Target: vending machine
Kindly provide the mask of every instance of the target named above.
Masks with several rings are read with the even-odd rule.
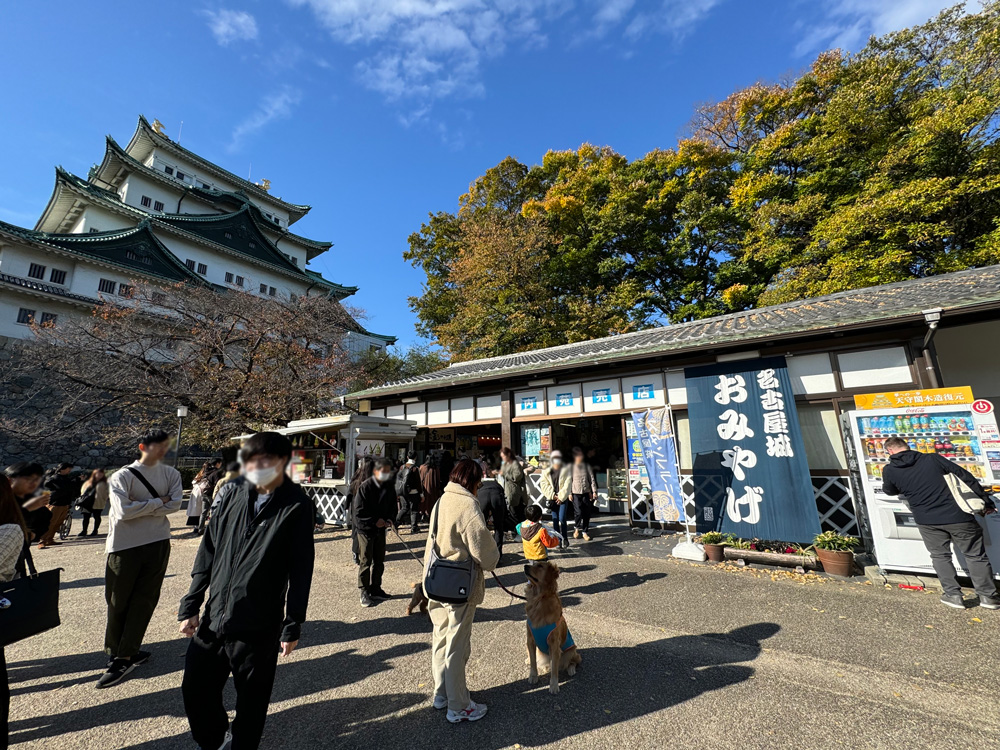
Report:
[[[913,405],[857,410],[847,413],[844,420],[850,434],[845,436],[852,443],[848,447],[855,488],[859,485],[863,494],[868,529],[879,566],[884,569],[933,574],[933,567],[912,515],[902,499],[884,494],[882,487],[882,472],[889,458],[883,444],[890,436],[905,439],[912,450],[938,454],[964,467],[992,492],[1000,488],[1000,434],[991,403],[969,399],[969,403],[946,405]],[[974,517],[984,528],[988,553],[996,571],[1000,571],[1000,513],[983,518]],[[956,566],[964,571],[964,560],[956,556]]]

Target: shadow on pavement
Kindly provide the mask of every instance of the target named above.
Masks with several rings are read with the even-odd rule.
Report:
[[[746,663],[760,655],[761,641],[778,633],[779,625],[764,622],[717,634],[669,638],[632,647],[582,647],[583,662],[576,677],[563,679],[559,696],[550,696],[545,679],[537,686],[528,685],[526,678],[518,681],[473,692],[474,699],[490,705],[490,713],[482,721],[460,728],[450,728],[443,713],[429,707],[430,695],[394,694],[364,699],[347,698],[294,707],[270,715],[263,747],[285,747],[278,738],[294,738],[296,747],[397,747],[418,737],[413,746],[446,747],[450,750],[497,750],[511,746],[536,747],[623,722],[633,721],[707,693],[746,681],[755,673]],[[506,656],[521,663],[523,656],[519,653]],[[424,709],[398,713],[421,703]]]

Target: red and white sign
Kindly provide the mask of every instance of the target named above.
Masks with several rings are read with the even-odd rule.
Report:
[[[972,405],[972,410],[977,414],[988,414],[993,412],[994,408],[993,404],[989,400],[977,399]]]

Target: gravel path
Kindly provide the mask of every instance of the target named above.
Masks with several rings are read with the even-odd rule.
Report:
[[[995,747],[1000,724],[994,707],[1000,681],[995,665],[1000,612],[946,610],[932,594],[881,589],[870,584],[717,568],[635,555],[642,549],[604,517],[604,534],[562,556],[561,586],[569,622],[584,659],[576,678],[564,679],[558,697],[525,682],[523,611],[491,583],[475,624],[468,679],[475,698],[490,705],[490,714],[478,724],[453,726],[430,707],[429,622],[424,616],[404,616],[410,584],[420,571],[398,542],[389,544],[385,589],[399,596],[368,611],[358,607],[347,532],[326,530],[317,536],[317,563],[307,623],[299,651],[280,663],[263,748],[433,748],[491,750],[511,747],[622,748],[980,748]],[[184,529],[178,526],[163,595],[146,639],[154,658],[119,686],[100,692],[93,686],[104,665],[103,540],[74,541],[35,554],[39,568],[65,567],[61,628],[7,648],[12,693],[11,742],[19,750],[60,747],[84,750],[192,748],[179,691],[186,641],[177,635],[176,605],[185,588],[198,541],[179,538]],[[501,569],[507,587],[522,583],[519,563]],[[422,550],[421,536],[406,540]]]

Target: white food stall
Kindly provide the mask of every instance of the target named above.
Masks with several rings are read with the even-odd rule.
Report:
[[[406,452],[412,448],[416,433],[416,422],[408,420],[352,414],[337,415],[289,422],[287,426],[276,431],[290,438],[293,445],[292,459],[289,466],[289,474],[314,500],[319,514],[327,524],[348,526],[347,493],[358,459],[364,456],[387,457],[399,463],[405,460]],[[242,442],[250,435],[242,435],[234,439]]]

